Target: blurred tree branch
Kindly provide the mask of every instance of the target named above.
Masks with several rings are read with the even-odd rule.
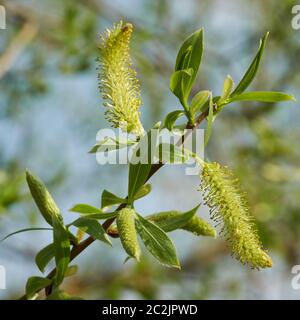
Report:
[[[38,31],[38,25],[32,22],[25,22],[21,29],[13,39],[9,45],[6,50],[0,57],[0,79],[9,71],[28,44],[33,40],[36,35]]]

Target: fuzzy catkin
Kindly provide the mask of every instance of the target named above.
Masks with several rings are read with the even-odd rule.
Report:
[[[38,177],[34,176],[31,172],[27,170],[26,173],[26,180],[32,196],[36,204],[45,220],[51,225],[52,225],[52,221],[54,215],[55,216],[60,219],[60,211],[52,197],[44,184]]]
[[[144,130],[140,121],[140,112],[138,111],[142,103],[141,99],[140,86],[139,80],[137,79],[136,72],[132,67],[131,58],[129,52],[129,46],[131,35],[134,27],[128,23],[124,24],[122,21],[114,25],[111,31],[107,29],[105,34],[100,37],[100,41],[99,50],[100,54],[99,83],[99,88],[105,103],[106,110],[105,114],[107,119],[115,127],[120,127],[122,130],[139,135],[143,134]]]
[[[188,231],[198,236],[207,236],[216,237],[216,231],[208,222],[197,216],[193,216],[187,223],[180,228],[180,229]],[[175,230],[168,227],[172,225],[172,220],[180,216],[182,213],[175,211],[165,211],[167,212],[162,212],[151,215],[146,218],[161,227],[164,231],[169,232]]]
[[[139,261],[141,252],[140,251],[140,247],[138,242],[136,229],[135,224],[136,214],[134,210],[129,208],[125,208],[120,210],[117,216],[116,221],[120,239],[123,247],[129,256],[134,258]]]
[[[261,268],[272,267],[272,260],[262,248],[254,223],[254,219],[249,213],[245,194],[240,192],[239,188],[239,184],[236,178],[234,178],[232,173],[227,167],[223,167],[217,163],[205,163],[203,166],[200,189],[204,192],[204,198],[205,204],[209,206],[212,218],[217,222],[222,224],[222,232],[228,242],[234,257],[244,264],[248,264],[254,268]]]

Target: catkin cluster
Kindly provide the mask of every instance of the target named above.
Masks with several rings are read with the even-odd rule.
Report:
[[[100,37],[99,52],[100,50],[99,88],[103,98],[105,100],[104,104],[107,109],[105,113],[107,119],[115,127],[119,127],[125,131],[139,135],[143,134],[144,130],[140,121],[140,112],[138,111],[142,103],[140,91],[140,85],[136,75],[136,71],[132,68],[132,64],[129,52],[129,44],[133,28],[132,24],[120,22],[114,26],[111,30],[107,29],[105,34]]]
[[[249,213],[247,203],[244,194],[240,192],[238,180],[233,177],[232,173],[227,167],[223,167],[217,163],[205,163],[203,166],[200,189],[204,192],[204,198],[205,204],[209,206],[211,215],[214,220],[222,225],[222,231],[231,248],[233,256],[237,258],[241,263],[248,264],[254,268],[264,268],[272,266],[272,260],[262,248],[257,232],[255,229],[253,218]]]

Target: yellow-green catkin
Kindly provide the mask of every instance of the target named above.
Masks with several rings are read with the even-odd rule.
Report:
[[[198,236],[208,236],[215,237],[217,236],[216,231],[208,222],[201,218],[195,215],[183,226],[180,229],[188,231]],[[163,229],[164,231],[169,232],[174,230],[172,227],[172,220],[178,218],[182,213],[175,211],[165,211],[167,212],[162,212],[148,216],[147,219],[153,222]]]
[[[36,204],[45,220],[51,225],[52,225],[52,219],[54,215],[60,219],[61,215],[60,216],[60,211],[52,197],[44,184],[38,177],[34,176],[31,172],[27,170],[26,173],[26,179],[32,196]]]
[[[135,71],[132,67],[132,63],[129,51],[130,38],[134,27],[128,23],[124,24],[122,21],[114,25],[112,29],[107,29],[104,35],[100,36],[100,42],[99,46],[100,56],[99,88],[105,102],[104,104],[107,109],[105,114],[107,119],[115,127],[120,127],[122,130],[139,135],[143,134],[144,130],[140,121],[140,114],[139,109],[142,103],[140,89],[140,84]]]
[[[137,232],[135,227],[135,223],[136,215],[134,210],[129,208],[125,208],[120,210],[117,216],[116,221],[120,239],[123,247],[129,256],[134,258],[139,261],[141,252],[137,236]]]
[[[240,192],[238,181],[227,167],[223,167],[217,163],[205,163],[203,166],[200,189],[204,192],[204,198],[205,204],[209,206],[211,215],[214,220],[222,225],[222,232],[227,240],[232,251],[233,256],[239,260],[242,264],[248,264],[254,268],[261,268],[272,267],[272,261],[268,254],[263,250],[254,223],[254,219],[249,213],[247,202],[245,198],[245,194]]]

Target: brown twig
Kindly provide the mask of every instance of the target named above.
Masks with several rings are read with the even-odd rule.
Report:
[[[25,22],[23,26],[19,32],[9,45],[7,49],[0,57],[0,79],[8,72],[22,52],[26,46],[30,43],[37,33],[39,27],[35,23]]]
[[[91,236],[90,236],[77,245],[74,245],[71,251],[70,256],[70,262],[72,261],[96,240]],[[199,115],[194,124],[187,124],[186,129],[192,129],[193,130],[198,127],[201,123],[208,115],[208,110]],[[151,168],[145,183],[165,164],[162,163],[156,163],[158,164],[153,164]],[[112,224],[116,218],[112,218],[105,221],[102,225],[103,229],[107,231]],[[182,144],[187,137],[192,131],[188,130],[182,137],[180,145]],[[54,268],[47,276],[47,278],[51,279],[55,276],[56,268]],[[52,290],[52,286],[51,285],[45,289],[46,297],[50,294]],[[123,203],[115,210],[120,210],[127,205]],[[22,300],[26,300],[26,294],[19,299]]]

